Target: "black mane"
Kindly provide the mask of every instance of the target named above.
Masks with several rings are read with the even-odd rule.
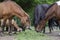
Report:
[[[51,5],[47,8],[47,9],[45,13],[47,13],[48,10],[55,4],[57,4],[55,3]]]

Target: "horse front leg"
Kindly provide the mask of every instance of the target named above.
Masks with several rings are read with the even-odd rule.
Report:
[[[43,29],[43,33],[45,33],[45,26]]]
[[[7,19],[6,22],[6,24],[8,28],[8,33],[10,36],[12,32],[11,23],[11,19]]]
[[[51,33],[52,25],[52,23],[50,19],[48,22],[49,29],[49,33]]]
[[[4,33],[4,31],[5,27],[4,29],[5,25],[5,20],[3,19],[2,18],[0,22],[1,24],[0,23],[1,28],[0,33],[2,37]]]
[[[12,24],[12,20],[13,19],[9,20],[9,34],[12,35],[12,28],[13,30]]]
[[[60,21],[58,21],[59,31],[60,29]]]
[[[21,29],[16,23],[16,21],[12,20],[12,24],[14,28],[15,27],[17,30],[18,31],[22,31],[22,27]]]

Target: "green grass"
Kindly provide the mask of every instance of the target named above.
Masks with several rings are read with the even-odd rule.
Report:
[[[16,35],[16,40],[50,40],[50,38],[44,34],[42,33],[38,33],[33,30],[27,30],[25,31],[24,31],[20,33],[18,33],[17,37]]]

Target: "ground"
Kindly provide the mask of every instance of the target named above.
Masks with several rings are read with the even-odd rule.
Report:
[[[45,34],[41,33],[38,33],[33,30],[27,30],[22,32],[21,32],[16,35],[9,36],[9,35],[2,36],[2,38],[0,35],[0,40],[60,40],[60,36],[59,33],[60,31],[59,30],[53,31],[51,32],[53,33],[48,33],[47,29]]]
[[[60,40],[60,34],[59,36],[60,31],[54,31],[51,33],[46,33],[47,37],[48,35],[50,39],[53,40]]]
[[[15,40],[15,36],[3,36],[5,37],[0,37],[0,40]]]

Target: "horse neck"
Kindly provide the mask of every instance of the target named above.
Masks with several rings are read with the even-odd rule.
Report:
[[[14,2],[11,2],[12,7],[14,8],[15,5],[16,7],[16,9],[13,9],[15,13],[16,13],[21,17],[19,18],[24,17],[29,17],[29,15],[20,7],[22,6],[20,6]],[[17,12],[17,10],[18,10],[18,11]]]
[[[28,15],[21,13],[23,14],[18,13],[14,14],[16,16],[20,19],[27,18],[28,16]]]
[[[46,13],[45,18],[46,22],[47,21],[56,15],[54,14],[56,9],[56,4],[52,6],[51,6]]]

